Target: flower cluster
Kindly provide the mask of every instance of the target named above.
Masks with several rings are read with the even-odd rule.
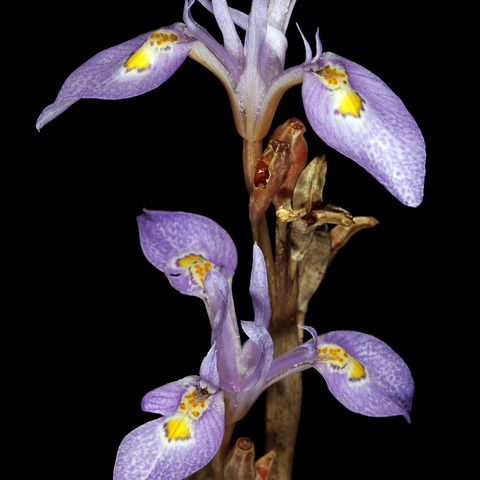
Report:
[[[372,336],[352,331],[336,331],[320,335],[311,327],[303,327],[313,338],[286,353],[274,358],[274,346],[268,330],[270,318],[270,305],[265,264],[261,250],[254,245],[250,289],[255,320],[241,322],[241,327],[248,339],[242,342],[233,304],[232,279],[238,262],[235,245],[225,230],[208,218],[183,212],[145,211],[138,219],[141,244],[146,258],[166,275],[172,286],[183,294],[197,296],[204,301],[211,327],[211,344],[196,376],[192,375],[153,390],[142,399],[142,410],[163,416],[138,428],[125,437],[119,448],[114,473],[114,480],[182,479],[205,466],[214,456],[221,444],[226,428],[243,418],[261,393],[271,385],[287,376],[312,367],[323,376],[331,393],[347,408],[358,413],[375,417],[401,415],[409,419],[414,387],[409,369],[400,357],[382,341]]]
[[[330,146],[361,165],[402,202],[409,206],[417,206],[422,202],[425,171],[425,147],[422,135],[416,123],[400,99],[374,74],[357,64],[333,53],[323,52],[317,31],[315,56],[303,35],[306,57],[302,64],[285,69],[285,59],[288,42],[285,35],[296,0],[253,0],[250,15],[229,7],[226,0],[197,0],[214,15],[223,37],[222,45],[194,20],[191,11],[195,0],[184,0],[183,21],[142,35],[99,53],[82,65],[67,78],[55,101],[43,111],[37,122],[37,129],[41,128],[81,98],[118,99],[140,95],[158,87],[175,73],[188,56],[207,68],[218,77],[228,92],[237,130],[242,137],[251,141],[262,139],[267,135],[272,119],[282,95],[293,85],[302,84],[302,97],[306,115],[314,131]],[[246,32],[243,43],[236,29]]]

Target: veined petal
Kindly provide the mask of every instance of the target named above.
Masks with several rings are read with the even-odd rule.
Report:
[[[265,365],[266,354],[268,355],[269,369],[273,356],[273,344],[267,329],[269,325],[271,315],[271,311],[266,268],[262,251],[255,242],[253,252],[253,262],[250,283],[250,293],[254,310],[254,322],[242,322],[242,327],[249,338],[242,347],[240,369],[244,375],[247,371],[255,371],[256,378],[251,377],[250,388],[258,382],[260,373],[264,369],[260,364]],[[271,358],[270,357],[270,343],[271,345]]]
[[[268,5],[268,23],[276,28],[280,29],[284,33],[286,32],[290,19],[296,0],[278,0],[274,1],[270,1]]]
[[[241,360],[242,368],[242,378],[239,386],[234,408],[231,408],[230,416],[236,421],[240,420],[249,410],[258,397],[265,388],[265,382],[272,364],[274,347],[272,339],[266,328],[254,322],[248,321],[242,321],[241,324],[244,331],[249,338],[244,347]]]
[[[261,353],[260,358],[253,372],[248,376],[248,380],[245,382],[244,387],[251,387],[261,382],[263,384],[272,364],[274,348],[273,341],[266,328],[254,322],[242,321],[241,324],[244,331],[252,342],[253,341]]]
[[[176,411],[165,417],[150,422],[138,428],[125,437],[119,448],[114,471],[114,480],[156,480],[161,479],[180,480],[200,469],[212,459],[221,444],[224,432],[224,408],[223,392],[213,388],[199,377],[192,376],[178,382],[174,382],[147,394],[149,404],[157,402],[161,406],[167,397],[168,410],[172,410],[172,399],[176,397]],[[164,409],[160,407],[155,411]]]
[[[318,337],[316,331],[311,327],[298,325],[299,327],[307,331],[312,335],[313,339],[310,340],[281,355],[276,357],[272,363],[270,370],[266,379],[265,388],[292,374],[308,369],[312,366],[312,362],[316,360],[318,354],[316,346],[316,342]]]
[[[146,412],[155,413],[166,416],[174,414],[178,410],[183,394],[184,396],[185,391],[196,385],[202,380],[198,375],[192,375],[177,381],[171,382],[147,393],[142,400],[142,410]]]
[[[146,257],[155,267],[164,272],[174,288],[185,294],[205,298],[204,291],[204,282],[207,274],[212,267],[217,270],[229,280],[233,276],[237,263],[237,255],[235,245],[226,231],[213,221],[203,216],[182,212],[149,211],[144,209],[144,213],[137,218],[139,229],[141,246]]]
[[[250,293],[254,309],[254,313],[255,323],[260,325],[267,329],[270,323],[271,311],[268,287],[268,282],[265,262],[262,251],[255,242],[253,253],[253,262],[250,283]]]
[[[359,65],[346,59],[331,53],[323,53],[318,63],[318,68],[305,72],[302,90],[302,96],[307,117],[314,130],[326,143],[362,166],[392,193],[395,197],[408,206],[417,206],[422,202],[425,172],[425,146],[423,137],[415,121],[399,98],[378,77]]]
[[[203,360],[200,369],[200,375],[206,380],[214,387],[218,388],[220,384],[220,379],[218,369],[218,355],[219,351],[215,340],[206,356]]]
[[[243,46],[237,32],[226,0],[212,0],[213,13],[214,13],[217,23],[222,32],[226,51],[235,58],[240,65],[242,65],[244,61],[244,57]]]
[[[373,336],[354,331],[334,331],[318,337],[317,342],[318,359],[311,365],[323,375],[332,394],[347,408],[353,411],[364,415],[378,417],[402,415],[409,421],[409,413],[411,409],[414,390],[414,384],[410,371],[404,361],[385,343]]]
[[[184,25],[178,23],[140,36],[99,53],[82,65],[69,76],[62,87],[54,103],[47,107],[42,113],[37,121],[38,130],[80,99],[85,98],[110,99],[120,99],[137,96],[156,88],[166,81],[179,67],[187,57],[192,47],[194,40],[186,35]]]
[[[229,386],[238,384],[239,372],[238,364],[241,354],[241,340],[234,308],[231,288],[224,276],[212,268],[205,280],[205,302],[211,322],[212,329],[211,342],[212,346],[207,356],[202,363],[201,376],[214,385]]]

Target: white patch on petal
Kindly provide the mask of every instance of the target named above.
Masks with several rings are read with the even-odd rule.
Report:
[[[344,116],[351,115],[354,117],[360,117],[362,109],[364,111],[363,100],[353,89],[350,84],[346,70],[341,66],[328,63],[323,67],[319,71],[315,72],[324,85],[331,91],[334,98],[337,112]]]
[[[318,356],[316,362],[321,362],[327,364],[329,368],[332,372],[346,374],[351,382],[359,382],[363,383],[367,378],[367,372],[365,368],[361,363],[351,356],[342,348],[334,344],[321,344],[317,346]]]

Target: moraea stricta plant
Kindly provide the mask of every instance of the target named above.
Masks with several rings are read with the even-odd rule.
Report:
[[[296,0],[253,0],[249,14],[230,8],[225,0],[197,0],[214,15],[223,37],[222,44],[194,20],[191,9],[196,0],[184,0],[183,21],[142,35],[99,53],[81,66],[68,77],[54,102],[43,111],[37,122],[38,130],[81,98],[120,99],[140,95],[158,87],[174,74],[188,56],[215,74],[227,90],[237,130],[244,139],[251,142],[261,140],[267,135],[274,114],[282,96],[292,86],[302,84],[302,97],[306,115],[313,129],[324,142],[361,165],[398,199],[408,206],[417,206],[422,202],[425,171],[425,148],[422,135],[416,123],[400,99],[374,74],[357,64],[333,53],[323,52],[317,32],[315,55],[302,33],[305,47],[305,61],[299,65],[285,68],[285,59],[288,43],[285,35]],[[244,42],[240,39],[237,29],[245,32]]]
[[[141,426],[126,436],[119,447],[114,474],[114,480],[182,479],[205,466],[230,439],[235,423],[244,417],[260,394],[270,386],[289,375],[310,368],[316,369],[324,378],[331,393],[347,408],[358,413],[376,417],[402,415],[409,420],[414,387],[409,368],[393,350],[377,338],[359,332],[336,331],[318,336],[312,327],[303,327],[313,338],[274,359],[274,346],[268,330],[270,319],[270,307],[265,263],[260,249],[254,245],[250,290],[254,315],[254,321],[242,321],[240,325],[248,340],[242,343],[232,297],[232,280],[237,262],[236,249],[229,235],[212,220],[198,215],[180,212],[145,211],[138,219],[141,244],[147,259],[166,275],[173,287],[184,294],[197,296],[204,301],[211,327],[211,343],[197,375],[192,375],[153,390],[144,397],[141,409],[163,416]]]

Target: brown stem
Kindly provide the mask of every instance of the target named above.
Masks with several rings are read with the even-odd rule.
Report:
[[[265,258],[272,311],[270,330],[274,344],[276,357],[298,346],[298,336],[296,323],[297,307],[297,264],[291,260],[289,234],[290,224],[277,221],[275,245],[276,251],[274,257],[266,216],[262,215],[251,222],[253,238],[261,248]],[[274,450],[276,455],[269,477],[270,480],[289,480],[291,476],[295,444],[300,417],[302,393],[302,375],[292,375],[269,388],[267,393],[265,421],[266,425],[266,451]],[[251,199],[253,196],[255,166],[263,152],[262,142],[244,140],[243,160],[246,185]]]
[[[266,405],[266,451],[274,450],[276,454],[269,477],[272,480],[289,480],[291,476],[295,445],[301,411],[302,389],[302,376],[297,374],[288,377],[270,387],[267,392]],[[275,294],[272,300],[272,314],[270,331],[275,347],[275,356],[280,355],[298,346],[298,336],[296,323],[297,307],[297,264],[291,260],[289,237],[290,224],[277,221],[276,240],[276,271]]]

